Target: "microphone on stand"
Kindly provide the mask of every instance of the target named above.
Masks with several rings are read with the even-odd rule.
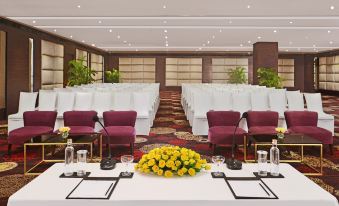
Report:
[[[231,158],[226,160],[226,164],[228,169],[234,170],[238,170],[242,169],[242,162],[238,160],[234,159],[234,155],[235,139],[237,129],[239,126],[241,120],[245,118],[246,119],[248,115],[248,113],[246,112],[244,112],[241,117],[238,121],[236,125],[236,127],[233,134],[232,145],[232,156]]]
[[[106,134],[109,146],[108,149],[108,156],[107,158],[103,158],[100,163],[100,168],[103,170],[111,170],[115,168],[116,164],[116,160],[113,160],[111,156],[110,141],[109,133],[108,133],[106,129],[103,125],[99,120],[98,116],[93,116],[93,121],[99,123],[101,127],[102,127]]]

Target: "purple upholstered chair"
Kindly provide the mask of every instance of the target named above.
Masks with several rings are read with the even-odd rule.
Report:
[[[213,152],[215,153],[216,144],[217,145],[232,145],[233,134],[237,123],[240,118],[240,112],[232,111],[211,111],[207,112],[207,118],[209,127],[208,138],[209,141],[211,146],[213,146]],[[239,144],[243,142],[243,138],[246,133],[243,129],[239,128],[237,128],[236,133],[235,144]]]
[[[63,113],[64,123],[65,126],[70,127],[70,135],[84,134],[89,133],[94,133],[95,122],[93,121],[93,117],[98,115],[96,111],[68,111]]]
[[[103,113],[104,124],[110,138],[110,144],[129,144],[131,148],[131,153],[133,156],[134,150],[134,145],[136,133],[135,129],[135,125],[137,114],[137,112],[133,111],[108,111]],[[104,131],[102,129],[101,131],[104,137],[103,142],[107,143],[107,137]]]
[[[279,115],[279,113],[274,111],[250,111],[249,110],[247,119],[248,130],[248,134],[251,135],[260,135],[258,134],[269,135],[276,134],[275,130],[278,125]]]
[[[21,145],[23,144],[32,138],[40,136],[43,134],[52,133],[54,128],[55,122],[56,122],[57,112],[51,111],[28,111],[23,113],[24,125],[25,126],[14,130],[13,130],[9,133],[8,140],[8,153],[10,156],[11,152],[11,147],[13,144],[17,145]]]
[[[317,112],[305,111],[287,111],[284,113],[288,129],[290,133],[301,133],[319,140],[320,141],[324,144],[328,144],[330,149],[331,154],[333,153],[333,149],[332,147],[333,143],[333,139],[332,132],[329,131],[323,128],[321,128],[317,126],[318,118],[318,114]]]

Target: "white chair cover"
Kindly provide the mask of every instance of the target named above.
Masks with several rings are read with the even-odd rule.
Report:
[[[270,110],[278,112],[280,117],[284,117],[284,113],[286,109],[286,98],[285,91],[275,91],[270,93],[269,94],[269,98]]]
[[[105,111],[109,111],[111,108],[111,104],[112,96],[110,92],[95,92],[93,98],[92,110],[97,111],[99,117],[102,117],[103,112]]]
[[[113,96],[114,105],[113,103],[114,110],[121,111],[131,110],[132,109],[131,102],[131,93],[129,92],[117,92],[113,94],[114,98]]]
[[[303,94],[299,92],[288,92],[287,90],[286,94],[288,102],[288,109],[292,111],[303,111],[304,109],[304,103]]]
[[[266,92],[252,92],[251,95],[251,109],[254,111],[265,111],[269,110],[269,106],[268,93]]]
[[[18,113],[21,114],[22,114],[27,111],[34,111],[35,109],[36,102],[37,98],[37,92],[20,92],[19,103]]]
[[[76,111],[87,111],[91,110],[92,102],[92,98],[93,94],[88,92],[76,92],[75,96],[75,100],[74,109]]]
[[[234,93],[232,94],[233,110],[235,111],[239,111],[241,114],[250,110],[251,110],[251,98],[249,93],[247,92],[244,92],[240,93]]]
[[[58,117],[62,117],[64,112],[67,111],[72,111],[73,109],[75,96],[74,93],[70,92],[60,92],[58,93],[57,102],[57,107]]]
[[[41,111],[55,111],[56,107],[56,105],[57,93],[52,91],[40,90],[39,93],[39,99],[38,110]]]
[[[137,93],[133,93],[133,105],[134,109],[137,113],[137,117],[144,118],[148,118],[149,116],[149,94],[145,92],[139,92]]]
[[[229,92],[214,92],[213,95],[213,105],[212,109],[218,111],[232,110],[232,94]]]

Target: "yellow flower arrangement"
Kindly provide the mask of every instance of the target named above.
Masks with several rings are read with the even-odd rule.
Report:
[[[201,159],[201,155],[194,151],[186,148],[181,148],[177,146],[166,146],[159,148],[152,149],[148,154],[144,154],[138,163],[135,167],[136,171],[139,171],[143,173],[152,173],[159,176],[163,176],[168,178],[174,176],[174,175],[183,176],[185,175],[194,176],[203,169],[210,170],[211,166],[207,163],[206,159]]]
[[[282,133],[283,134],[287,131],[286,128],[278,127],[274,129],[276,130],[275,131],[278,133]]]
[[[67,137],[68,137],[70,129],[70,127],[61,127],[57,130],[59,131],[59,135],[60,133],[65,140]]]

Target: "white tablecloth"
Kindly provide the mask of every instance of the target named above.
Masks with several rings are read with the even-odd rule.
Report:
[[[282,179],[262,179],[273,191],[280,198],[276,200],[235,200],[227,185],[223,179],[213,179],[208,172],[202,172],[194,177],[181,177],[167,178],[135,173],[133,179],[121,179],[109,200],[66,200],[65,198],[70,192],[82,179],[58,178],[63,170],[63,163],[57,163],[31,182],[10,197],[8,203],[9,206],[77,206],[75,205],[87,206],[163,206],[250,206],[337,206],[338,202],[336,198],[324,190],[316,184],[300,173],[288,164],[281,164],[280,171],[286,177]],[[116,169],[109,171],[100,170],[99,164],[88,164],[88,169],[91,173],[91,177],[106,176],[118,176],[120,172],[124,169],[123,165],[118,164]],[[244,164],[242,171],[234,171],[228,170],[225,166],[222,168],[227,176],[253,176],[252,172],[257,170],[256,164]]]

